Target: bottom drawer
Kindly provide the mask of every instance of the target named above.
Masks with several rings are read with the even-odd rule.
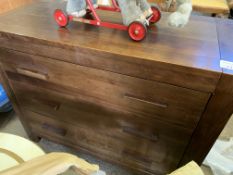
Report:
[[[83,127],[83,125],[73,124],[68,123],[63,121],[59,121],[31,111],[25,110],[24,113],[28,119],[30,125],[32,130],[36,135],[70,146],[84,150],[99,157],[128,167],[134,169],[138,170],[147,174],[165,174],[170,172],[176,168],[182,155],[185,148],[184,142],[180,142],[169,140],[165,140],[154,137],[154,139],[145,137],[141,137],[134,131],[129,128],[125,128],[122,133],[118,133],[113,136],[108,134],[108,130],[99,130],[94,127]]]

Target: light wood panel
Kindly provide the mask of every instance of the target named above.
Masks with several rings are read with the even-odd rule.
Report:
[[[0,14],[4,13],[19,7],[30,3],[33,1],[31,0],[1,0],[0,3]]]

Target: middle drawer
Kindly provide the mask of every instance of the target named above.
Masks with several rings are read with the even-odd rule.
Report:
[[[48,82],[54,86],[52,87],[58,86],[70,92],[81,94],[87,97],[94,98],[117,107],[118,109],[131,112],[140,117],[150,117],[174,123],[189,128],[194,128],[200,117],[209,98],[209,94],[162,83],[146,80],[97,69],[93,68],[85,67],[44,57],[36,56],[14,51],[4,50],[1,53],[1,61],[4,65],[4,67],[9,79],[15,80],[26,81],[30,83],[39,85]],[[112,66],[117,66],[113,61]]]
[[[175,168],[183,154],[192,134],[192,130],[178,126],[152,118],[143,119],[134,115],[133,113],[117,109],[110,105],[104,104],[100,101],[91,104],[86,97],[81,95],[79,96],[65,93],[62,93],[31,84],[27,84],[23,82],[11,81],[14,92],[23,112],[27,117],[31,126],[33,131],[45,137],[49,135],[52,137],[59,135],[61,140],[65,139],[61,136],[65,135],[66,131],[69,133],[67,137],[68,141],[76,144],[71,140],[78,139],[80,144],[88,149],[93,149],[87,142],[91,142],[96,148],[96,153],[100,154],[104,154],[104,150],[108,151],[112,154],[119,153],[118,159],[125,158],[135,165],[153,169],[155,171],[161,171],[162,174]],[[93,140],[93,135],[96,135],[101,140]],[[160,169],[164,162],[167,163]]]

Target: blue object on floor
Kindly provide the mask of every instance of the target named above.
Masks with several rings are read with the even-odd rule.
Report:
[[[7,96],[7,95],[4,90],[1,84],[0,85],[0,112],[10,112],[8,111],[12,110],[12,106]]]

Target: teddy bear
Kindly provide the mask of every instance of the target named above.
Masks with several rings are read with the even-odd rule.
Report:
[[[155,1],[158,5],[161,11],[170,12],[174,12],[176,9],[176,0],[155,0]]]
[[[169,17],[168,18],[168,24],[173,27],[181,27],[185,26],[188,22],[192,11],[192,0],[176,0],[176,6],[177,4],[176,11],[172,13],[171,13]]]
[[[152,12],[150,4],[145,0],[118,0],[118,3],[122,11],[122,16],[124,25],[129,25],[131,22],[136,21],[140,21],[142,22],[146,20],[151,16],[153,12]],[[165,3],[166,10],[168,10],[168,8],[174,12],[169,15],[168,20],[168,24],[173,27],[181,27],[185,26],[188,22],[192,11],[192,0],[164,0],[164,5]]]
[[[68,0],[66,7],[66,12],[70,15],[77,17],[83,17],[86,13],[86,9],[88,8],[87,5],[86,0]],[[92,1],[94,8],[97,8],[98,6],[97,0],[92,0]]]
[[[123,18],[123,24],[128,26],[128,25],[134,21],[139,21],[143,23],[145,23],[148,18],[153,14],[153,12],[150,5],[147,1],[148,0],[119,0],[117,1],[121,10],[122,20]]]
[[[119,7],[120,7],[124,25],[128,26],[128,25],[134,21],[139,21],[143,23],[148,23],[148,20],[153,13],[151,6],[147,1],[148,0],[117,0]],[[177,10],[170,15],[168,19],[168,23],[170,26],[177,27],[182,27],[188,23],[189,18],[192,11],[192,0],[176,0],[177,7]],[[68,0],[67,7],[67,13],[76,17],[80,17],[85,16],[87,7],[86,0]],[[172,5],[175,0],[164,0],[167,5]],[[96,9],[98,7],[97,0],[92,0],[93,5]]]

